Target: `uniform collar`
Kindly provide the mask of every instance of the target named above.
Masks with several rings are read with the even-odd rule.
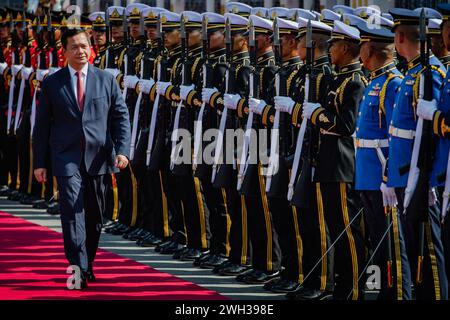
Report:
[[[289,59],[288,60],[283,62],[282,66],[284,67],[286,66],[290,66],[295,65],[301,63],[301,61],[300,57],[296,56],[294,57],[293,57]]]
[[[173,56],[181,54],[181,45],[178,46],[168,51],[168,55],[169,57],[173,57]]]
[[[191,50],[190,48],[188,55],[190,57],[195,56],[199,56],[202,52],[202,46],[200,46],[196,48]]]
[[[232,62],[235,63],[249,58],[249,54],[248,51],[244,51],[233,55],[232,58]]]
[[[441,58],[440,59],[440,60],[444,66],[449,66],[450,64],[450,55],[446,55],[448,56],[445,56]]]
[[[274,59],[274,53],[273,51],[270,51],[266,52],[257,58],[257,64],[260,65],[265,65],[268,60]]]
[[[394,62],[392,62],[388,64],[371,72],[370,74],[370,78],[373,79],[374,79],[386,73],[387,72],[396,68],[396,66]]]
[[[360,71],[361,69],[361,65],[359,61],[340,67],[336,66],[336,73],[339,74],[343,74],[356,71]]]
[[[326,64],[329,64],[329,59],[327,55],[323,55],[325,56],[320,57],[314,61],[313,66],[316,67],[320,67]]]
[[[222,48],[218,49],[210,53],[209,52],[208,58],[211,59],[215,59],[226,54],[226,50],[225,48]]]
[[[418,55],[409,62],[408,63],[408,70],[410,70],[414,68],[420,64],[420,55]]]

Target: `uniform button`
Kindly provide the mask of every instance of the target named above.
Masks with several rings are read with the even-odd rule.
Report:
[[[364,95],[362,99],[365,100],[366,97]]]
[[[405,96],[408,96],[408,92],[407,93],[406,91]]]
[[[358,115],[361,116],[361,112],[359,112]]]

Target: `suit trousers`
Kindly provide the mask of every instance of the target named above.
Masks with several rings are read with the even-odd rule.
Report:
[[[97,250],[103,223],[103,216],[105,209],[105,179],[106,175],[92,176],[87,173],[83,164],[78,172],[69,177],[57,177],[61,212],[61,218],[63,234],[65,255],[70,264],[79,266],[82,271],[87,271],[89,266],[94,262]]]

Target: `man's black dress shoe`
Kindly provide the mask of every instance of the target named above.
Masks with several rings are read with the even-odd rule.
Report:
[[[49,205],[46,211],[51,215],[59,215],[60,213],[60,207],[59,203],[55,202],[54,202],[50,205]]]
[[[159,252],[161,254],[167,255],[170,254],[174,255],[173,254],[182,250],[185,248],[185,245],[180,244],[174,241],[170,241],[172,242],[166,246],[162,247]]]
[[[193,265],[198,267],[202,261],[207,260],[205,259],[210,259],[210,258],[213,254],[208,250],[209,251],[202,252],[202,253],[199,258],[195,259],[193,263]]]
[[[281,282],[285,281],[284,279],[280,278],[276,278],[270,281],[265,284],[264,283],[263,289],[267,291],[271,291],[272,287],[276,286],[277,285]]]
[[[202,251],[197,249],[190,249],[190,250],[181,255],[180,258],[181,261],[193,261],[196,259],[200,258]]]
[[[330,300],[333,298],[332,293],[325,291],[321,291],[321,290],[304,287],[300,287],[300,288],[292,292],[290,292],[286,294],[286,298],[290,300],[306,300],[315,301],[326,300]]]
[[[247,273],[251,271],[251,266],[246,266],[235,264],[233,264],[229,266],[224,268],[219,271],[219,274],[223,276],[235,276],[238,278],[235,280],[239,281],[240,277]]]
[[[242,282],[244,282],[248,284],[264,284],[275,278],[279,277],[281,272],[277,271],[272,273],[267,273],[263,271],[259,270],[253,270],[253,271],[247,274],[243,275],[242,280]]]
[[[220,255],[213,255],[208,258],[208,259],[201,261],[199,266],[202,268],[207,269],[213,269],[218,266],[222,265],[225,261],[228,261],[228,258]]]
[[[296,291],[300,286],[300,283],[285,279],[282,279],[282,280],[272,286],[269,290],[275,293],[287,293]]]
[[[212,272],[216,274],[218,274],[224,269],[234,265],[231,261],[228,260],[224,262],[220,265],[214,268],[213,268]]]
[[[144,239],[140,242],[140,246],[145,247],[155,247],[163,242],[163,240],[162,239],[157,237],[153,235],[151,235],[151,236]]]
[[[181,256],[185,254],[191,250],[192,249],[186,248],[188,247],[183,247],[183,248],[174,252],[172,258],[177,260],[181,259]]]

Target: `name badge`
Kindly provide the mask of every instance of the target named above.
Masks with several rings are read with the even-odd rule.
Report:
[[[411,85],[409,86],[414,85],[415,81],[416,80],[407,80],[406,83],[406,85]]]
[[[374,96],[375,97],[379,96],[379,91],[373,91],[375,90],[371,91],[370,91],[368,95],[370,96]]]

